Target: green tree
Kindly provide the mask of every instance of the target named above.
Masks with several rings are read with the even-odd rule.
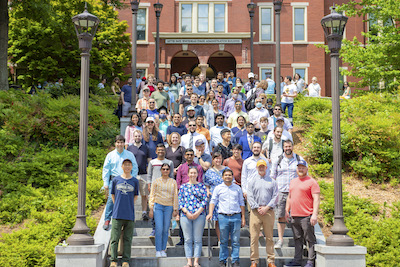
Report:
[[[8,88],[8,75],[7,60],[8,38],[8,25],[9,21],[8,8],[8,1],[6,0],[0,0],[0,90],[7,90]]]
[[[344,40],[342,45],[341,56],[344,62],[348,63],[351,68],[342,71],[343,74],[353,76],[361,79],[355,84],[359,87],[371,86],[372,89],[377,88],[382,81],[387,89],[393,90],[400,85],[400,30],[399,26],[400,16],[400,1],[374,0],[350,0],[347,4],[343,4],[338,10],[345,11],[346,16],[353,17],[357,16],[366,18],[369,26],[369,32],[362,32],[362,35],[366,37],[367,43],[365,46],[355,37],[351,40]]]
[[[80,74],[80,52],[76,35],[71,18],[84,10],[84,3],[78,0],[63,1],[51,0],[31,0],[29,1],[13,1],[10,13],[9,38],[9,54],[11,61],[18,66],[18,79],[27,85],[39,81],[53,81],[58,77],[68,77],[77,78]],[[128,64],[130,57],[130,44],[129,35],[125,33],[127,26],[127,22],[118,20],[118,12],[110,5],[103,1],[97,0],[90,0],[88,11],[100,18],[100,24],[93,42],[93,46],[91,54],[91,77],[98,79],[103,75],[110,77],[123,74],[122,69]]]

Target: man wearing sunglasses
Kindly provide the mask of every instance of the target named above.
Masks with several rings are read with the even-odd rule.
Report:
[[[270,118],[269,119],[268,130],[272,131],[278,126],[276,122],[277,122],[277,118],[283,117],[282,116],[282,108],[280,104],[276,104],[273,109],[273,111],[274,115]],[[283,129],[287,131],[292,134],[292,131],[293,127],[289,120],[286,118],[284,118],[284,122]]]
[[[210,154],[210,151],[208,143],[205,136],[196,132],[197,126],[195,121],[189,121],[188,126],[188,133],[182,136],[181,139],[181,143],[180,145],[186,149],[190,149],[195,150],[195,144],[197,140],[201,140],[204,142],[205,146],[205,153]]]

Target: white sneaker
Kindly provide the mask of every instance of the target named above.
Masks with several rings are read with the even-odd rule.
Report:
[[[156,258],[158,258],[162,257],[161,251],[156,251]]]
[[[161,251],[161,257],[167,257],[167,255],[165,251],[163,251],[165,250]]]
[[[281,249],[283,245],[283,240],[281,240],[279,239],[276,243],[274,247],[276,249]]]

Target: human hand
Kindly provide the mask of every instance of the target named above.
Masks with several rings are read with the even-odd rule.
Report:
[[[241,227],[244,227],[246,224],[245,218],[243,214],[241,220]]]
[[[154,215],[152,207],[151,209],[150,207],[149,216],[152,220],[154,216]]]
[[[173,211],[172,217],[176,217],[178,214],[179,213],[175,210],[176,211]]]
[[[200,153],[202,152],[196,149],[196,152],[195,153],[197,158],[200,159],[202,153]]]
[[[243,193],[243,197],[247,200],[247,193]]]
[[[289,223],[290,216],[288,211],[285,211],[285,218],[288,223]]]
[[[208,214],[206,217],[206,219],[207,221],[211,221],[212,217],[212,214]]]
[[[310,219],[310,222],[312,226],[315,226],[317,223],[318,222],[317,217],[316,215],[312,215]]]

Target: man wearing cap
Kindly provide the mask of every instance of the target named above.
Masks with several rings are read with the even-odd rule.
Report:
[[[284,126],[285,122],[283,117],[280,117],[276,118],[276,123],[277,127],[281,127],[283,129],[282,133],[282,137],[280,138],[284,141],[285,140],[291,140],[293,143],[293,138],[291,133],[288,131],[284,129]],[[274,138],[274,134],[273,131],[270,131],[267,138]]]
[[[224,118],[225,118],[223,114],[218,114],[217,116],[216,114],[215,121],[216,125],[212,127],[211,127],[210,131],[211,139],[211,144],[210,142],[211,149],[212,149],[222,142],[221,131],[224,129],[229,129],[225,126],[224,125]]]
[[[110,244],[111,263],[110,266],[116,267],[118,259],[118,246],[122,228],[124,229],[123,238],[125,244],[122,255],[122,266],[129,266],[129,262],[131,258],[131,246],[126,244],[132,244],[133,229],[134,230],[135,213],[134,202],[137,198],[139,191],[139,181],[131,174],[133,167],[132,160],[127,158],[122,161],[122,165],[117,166],[124,170],[122,174],[114,178],[110,192],[113,204],[114,203],[112,219],[112,226]]]
[[[209,169],[212,163],[212,158],[210,154],[205,153],[205,145],[204,140],[203,140],[200,139],[195,142],[195,155],[194,162],[202,167],[204,173]]]
[[[246,82],[244,86],[245,92],[246,94],[255,87],[255,81],[254,77],[255,77],[254,73],[250,72],[248,75],[249,82],[248,80],[247,84]]]
[[[102,174],[103,182],[103,187],[105,190],[108,197],[105,212],[105,222],[103,226],[104,231],[109,229],[109,227],[113,210],[113,202],[111,196],[109,193],[109,188],[111,188],[114,177],[121,175],[123,172],[122,166],[122,162],[126,159],[130,159],[132,163],[132,168],[131,175],[136,178],[138,174],[138,167],[135,156],[130,152],[124,149],[125,142],[125,138],[121,135],[117,135],[115,142],[115,149],[107,154],[104,162]]]
[[[271,174],[271,178],[275,179],[278,185],[279,194],[278,195],[278,201],[276,214],[278,218],[278,237],[279,239],[275,245],[275,248],[282,249],[283,241],[283,236],[286,225],[285,213],[286,203],[287,198],[289,193],[289,187],[290,183],[293,179],[297,178],[297,165],[300,160],[305,160],[297,154],[293,153],[293,143],[289,140],[283,141],[283,149],[284,153],[280,156],[279,156],[277,161],[273,161],[270,176]]]
[[[187,111],[189,107],[193,107],[195,111],[195,115],[193,116],[197,117],[199,115],[205,116],[204,110],[202,106],[198,105],[198,95],[194,93],[192,93],[190,97],[191,103],[191,104],[184,109],[183,118],[185,119],[187,116]]]
[[[249,121],[252,122],[257,130],[260,130],[261,126],[260,123],[260,119],[261,117],[265,117],[269,118],[270,115],[269,114],[268,110],[265,109],[263,103],[262,105],[262,101],[261,97],[257,97],[255,101],[255,108],[253,109],[249,112]]]
[[[265,160],[259,160],[256,165],[258,174],[253,180],[248,183],[247,192],[247,200],[250,207],[250,220],[249,224],[251,244],[251,253],[250,257],[252,262],[251,267],[256,267],[259,262],[259,240],[261,225],[263,229],[266,241],[266,247],[268,267],[276,267],[274,263],[275,259],[273,236],[273,230],[275,218],[275,215],[273,210],[277,202],[278,190],[276,181],[270,178],[267,163]]]
[[[139,99],[138,100],[136,104],[136,109],[138,112],[142,110],[143,109],[150,109],[149,103],[150,97],[150,90],[147,86],[145,87],[144,87],[142,91],[143,91],[143,97]],[[154,107],[157,108],[157,106]]]
[[[276,120],[278,117],[282,117],[282,110],[281,105],[277,104],[274,105],[273,111],[274,115],[269,120],[268,128],[270,131],[274,130],[276,126],[279,126],[276,124]],[[291,133],[292,133],[293,126],[291,125],[290,121],[286,118],[284,118],[284,124],[283,128]]]
[[[232,156],[233,154],[232,150],[233,148],[231,141],[231,132],[230,130],[226,128],[227,129],[223,129],[220,134],[222,139],[222,142],[220,143],[215,147],[214,148],[213,153],[218,152],[220,152],[222,156],[223,160],[224,160]]]
[[[190,149],[195,150],[195,144],[197,140],[203,140],[205,144],[205,153],[206,153],[210,154],[210,150],[206,139],[205,136],[196,132],[197,126],[195,121],[189,121],[188,126],[188,133],[182,136],[181,139],[181,143],[180,145],[186,149]]]
[[[312,178],[307,175],[308,169],[306,161],[300,160],[297,165],[297,170],[296,170],[298,177],[294,179],[290,182],[288,199],[286,205],[286,218],[288,221],[291,215],[292,228],[295,246],[295,253],[294,260],[285,266],[295,266],[297,265],[301,266],[302,261],[303,247],[304,241],[307,241],[309,250],[308,251],[308,260],[305,267],[314,267],[316,255],[315,249],[316,239],[314,229],[314,227],[317,223],[317,219],[320,201],[320,189],[318,183]]]
[[[189,122],[194,121],[194,123],[196,119],[195,114],[196,112],[194,107],[192,106],[188,106],[186,110],[186,116],[182,122],[183,125],[188,128],[188,126]]]

